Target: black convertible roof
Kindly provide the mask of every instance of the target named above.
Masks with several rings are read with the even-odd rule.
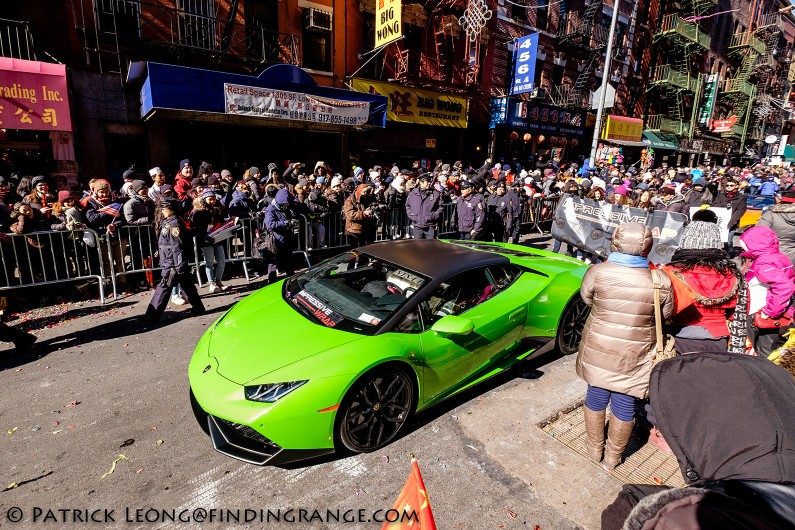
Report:
[[[409,239],[376,243],[359,249],[363,252],[378,258],[400,265],[420,274],[436,279],[449,276],[475,267],[511,263],[507,257],[495,253],[475,250],[459,245],[440,241],[435,239],[427,240],[417,240]]]

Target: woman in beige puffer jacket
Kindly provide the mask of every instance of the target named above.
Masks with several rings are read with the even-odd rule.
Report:
[[[603,468],[611,470],[618,464],[632,432],[635,400],[645,398],[655,353],[656,341],[653,278],[647,259],[653,243],[651,231],[644,225],[639,223],[627,223],[619,226],[613,236],[610,255],[607,261],[591,267],[585,275],[581,288],[582,299],[592,308],[584,328],[576,363],[576,373],[589,384],[584,410],[589,456],[595,463],[601,461],[604,448]],[[674,307],[674,296],[667,274],[658,274],[663,318],[671,317]],[[609,400],[612,412],[606,445],[604,434],[605,410]]]

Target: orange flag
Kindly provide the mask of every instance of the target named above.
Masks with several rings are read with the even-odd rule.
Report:
[[[411,458],[412,470],[393,507],[394,511],[399,513],[399,517],[393,512],[389,518],[398,520],[394,522],[385,522],[381,530],[437,530],[429,502],[429,499],[416,459]]]

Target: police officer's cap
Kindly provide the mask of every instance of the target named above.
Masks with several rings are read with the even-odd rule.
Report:
[[[419,174],[418,180],[420,181],[424,181],[431,182],[433,179],[433,175],[430,173],[425,173]]]
[[[467,181],[461,181],[459,185],[459,187],[461,190],[474,188],[473,187],[473,185],[471,182]]]

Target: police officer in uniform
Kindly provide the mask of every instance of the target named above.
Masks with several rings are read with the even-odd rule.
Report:
[[[526,194],[524,193],[522,180],[518,178],[514,180],[511,188],[507,191],[506,195],[510,202],[510,222],[507,231],[510,235],[510,242],[514,244],[518,244],[521,230],[521,225],[523,213],[526,206]]]
[[[511,207],[509,198],[506,195],[506,187],[504,181],[499,181],[496,186],[496,192],[488,197],[486,204],[486,216],[487,232],[486,236],[488,241],[505,242],[506,225],[510,223],[510,219]]]
[[[158,247],[162,278],[147,309],[146,313],[139,320],[146,324],[153,324],[158,322],[167,306],[172,286],[179,285],[185,293],[191,306],[190,316],[197,316],[205,313],[205,309],[193,281],[188,264],[189,250],[191,246],[191,236],[184,222],[177,214],[180,204],[176,198],[162,197],[161,204],[163,219],[159,230]]]
[[[481,230],[484,221],[485,213],[482,195],[476,192],[471,181],[461,181],[459,186],[461,194],[456,203],[457,220],[460,239],[467,240],[477,239],[478,235]]]

